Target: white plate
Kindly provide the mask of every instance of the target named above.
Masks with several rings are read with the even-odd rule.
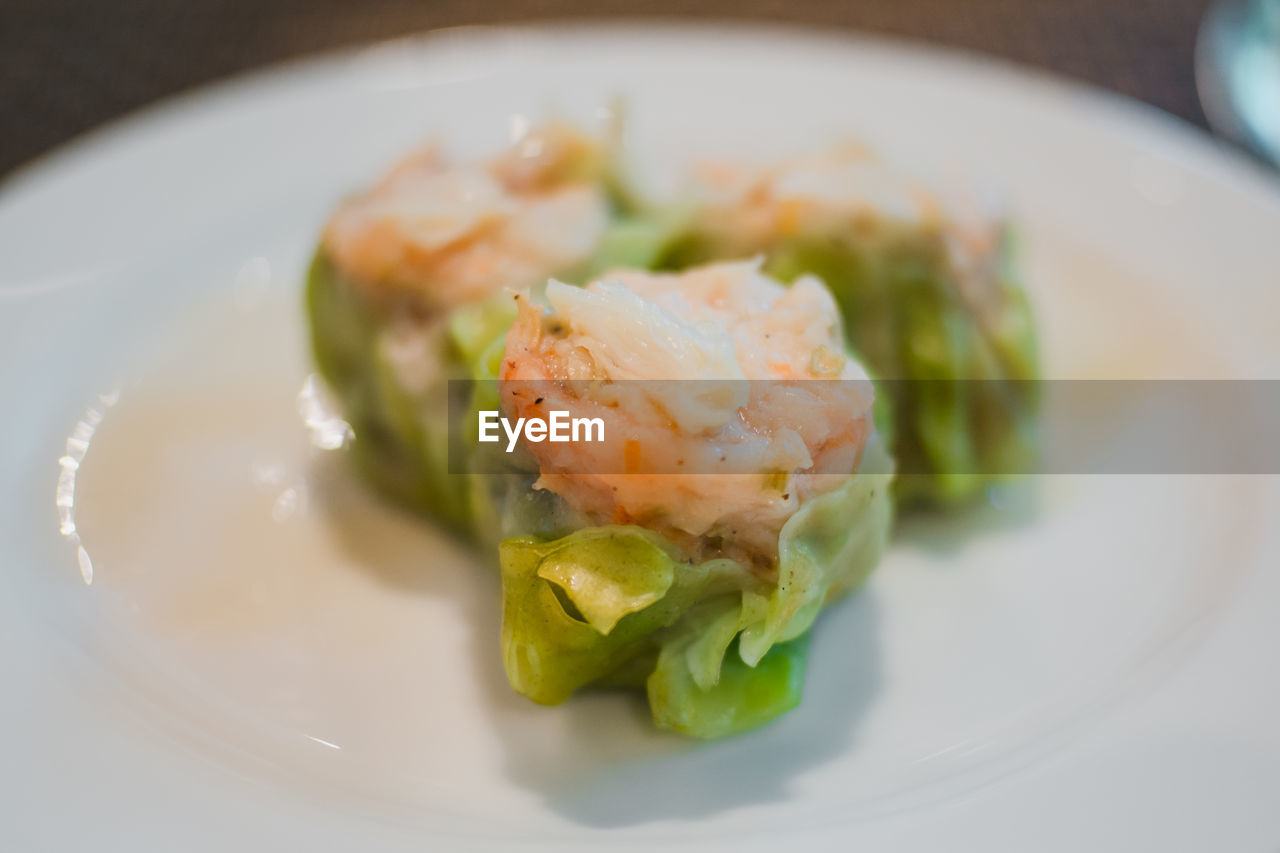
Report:
[[[1280,377],[1280,191],[1268,175],[1152,110],[984,61],[872,41],[753,29],[596,27],[451,31],[283,67],[223,84],[130,118],[20,172],[0,196],[0,561],[0,730],[0,848],[117,850],[413,850],[467,847],[775,847],[781,841],[860,849],[1129,850],[1269,849],[1280,836],[1279,540],[1275,477],[1043,477],[1029,501],[960,521],[909,525],[865,592],[833,609],[820,624],[803,708],[774,726],[709,746],[652,731],[640,701],[599,694],[546,710],[512,695],[500,671],[494,573],[454,544],[371,498],[332,455],[311,447],[295,401],[309,373],[298,290],[313,239],[333,203],[418,142],[437,135],[463,151],[501,146],[513,116],[564,115],[586,121],[616,94],[627,98],[636,152],[650,175],[699,153],[779,154],[855,136],[924,173],[977,176],[1004,191],[1021,223],[1052,376],[1086,377]],[[75,533],[62,532],[54,495],[74,499]]]

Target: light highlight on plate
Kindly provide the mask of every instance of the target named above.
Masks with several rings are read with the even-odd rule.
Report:
[[[298,411],[309,433],[312,444],[322,450],[339,450],[355,437],[351,425],[335,413],[323,398],[318,377],[313,373],[307,376],[297,396]]]
[[[91,558],[82,543],[75,522],[75,489],[77,472],[87,453],[93,437],[107,410],[119,401],[119,390],[98,395],[98,404],[88,408],[82,418],[76,424],[66,442],[64,455],[58,460],[60,469],[57,484],[55,501],[58,513],[60,534],[75,546],[78,567],[86,586],[93,583],[93,566]]]
[[[304,735],[310,740],[327,747],[340,751],[343,748],[337,744],[312,735]]]

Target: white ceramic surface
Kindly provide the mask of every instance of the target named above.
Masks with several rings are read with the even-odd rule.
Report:
[[[299,286],[315,233],[335,201],[417,143],[437,136],[463,152],[501,146],[514,120],[557,114],[590,123],[617,94],[626,98],[638,171],[653,180],[700,153],[780,154],[856,136],[921,173],[976,178],[1002,192],[1017,215],[1052,376],[1144,378],[1280,377],[1280,190],[1273,177],[1150,109],[985,61],[899,45],[781,30],[623,26],[445,32],[251,74],[143,112],[21,170],[0,191],[0,724],[0,848],[7,850],[349,850],[681,848],[775,849],[779,843],[866,850],[1264,850],[1280,842],[1280,593],[1277,477],[1048,476],[965,520],[908,523],[868,589],[825,615],[817,632],[804,707],[774,726],[722,743],[699,745],[651,730],[642,702],[599,694],[546,710],[507,689],[497,651],[497,581],[483,561],[367,494],[334,453],[313,446],[298,406],[309,377]]]

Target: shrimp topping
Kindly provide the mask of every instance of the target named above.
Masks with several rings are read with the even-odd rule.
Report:
[[[325,229],[324,245],[340,271],[372,295],[402,299],[426,309],[446,309],[483,300],[506,287],[526,288],[568,270],[589,258],[607,224],[607,201],[599,184],[590,174],[600,155],[593,143],[569,128],[552,125],[524,137],[510,149],[486,162],[450,165],[435,148],[416,153],[391,171],[374,189],[342,204]]]
[[[863,146],[849,145],[763,167],[724,163],[705,163],[697,169],[695,182],[702,204],[705,225],[732,254],[765,251],[780,239],[811,233],[849,232],[874,240],[905,236],[936,241],[955,274],[953,279],[963,298],[979,309],[998,296],[999,252],[1005,232],[1002,213],[992,201],[969,190],[931,191],[918,181],[877,159]]]
[[[729,552],[763,565],[775,559],[778,531],[808,496],[837,487],[854,471],[871,430],[872,387],[861,367],[844,353],[837,307],[820,280],[806,275],[787,287],[761,272],[759,260],[698,267],[677,275],[618,270],[580,289],[553,280],[546,286],[546,307],[521,294],[517,319],[507,338],[499,375],[507,414],[536,420],[557,409],[604,420],[604,442],[528,444],[539,465],[538,487],[552,491],[597,523],[640,523],[665,533],[695,556]]]

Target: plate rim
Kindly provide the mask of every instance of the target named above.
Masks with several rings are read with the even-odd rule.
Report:
[[[505,37],[610,36],[651,37],[696,36],[735,40],[753,38],[816,41],[835,46],[862,47],[934,64],[960,66],[1022,89],[1047,88],[1062,96],[1079,98],[1110,113],[1109,118],[1149,133],[1162,129],[1181,145],[1190,146],[1239,178],[1264,179],[1273,200],[1280,204],[1280,170],[1271,169],[1233,142],[1145,100],[1078,78],[976,49],[933,42],[925,39],[852,28],[830,29],[807,23],[726,18],[683,19],[675,16],[636,16],[608,17],[578,16],[550,21],[460,25],[422,29],[387,38],[366,40],[315,50],[259,64],[183,88],[137,106],[71,136],[0,175],[0,207],[51,170],[64,168],[95,147],[137,131],[160,115],[277,78],[308,73],[318,66],[352,61],[374,50],[408,49],[426,51],[447,40],[490,40]]]

